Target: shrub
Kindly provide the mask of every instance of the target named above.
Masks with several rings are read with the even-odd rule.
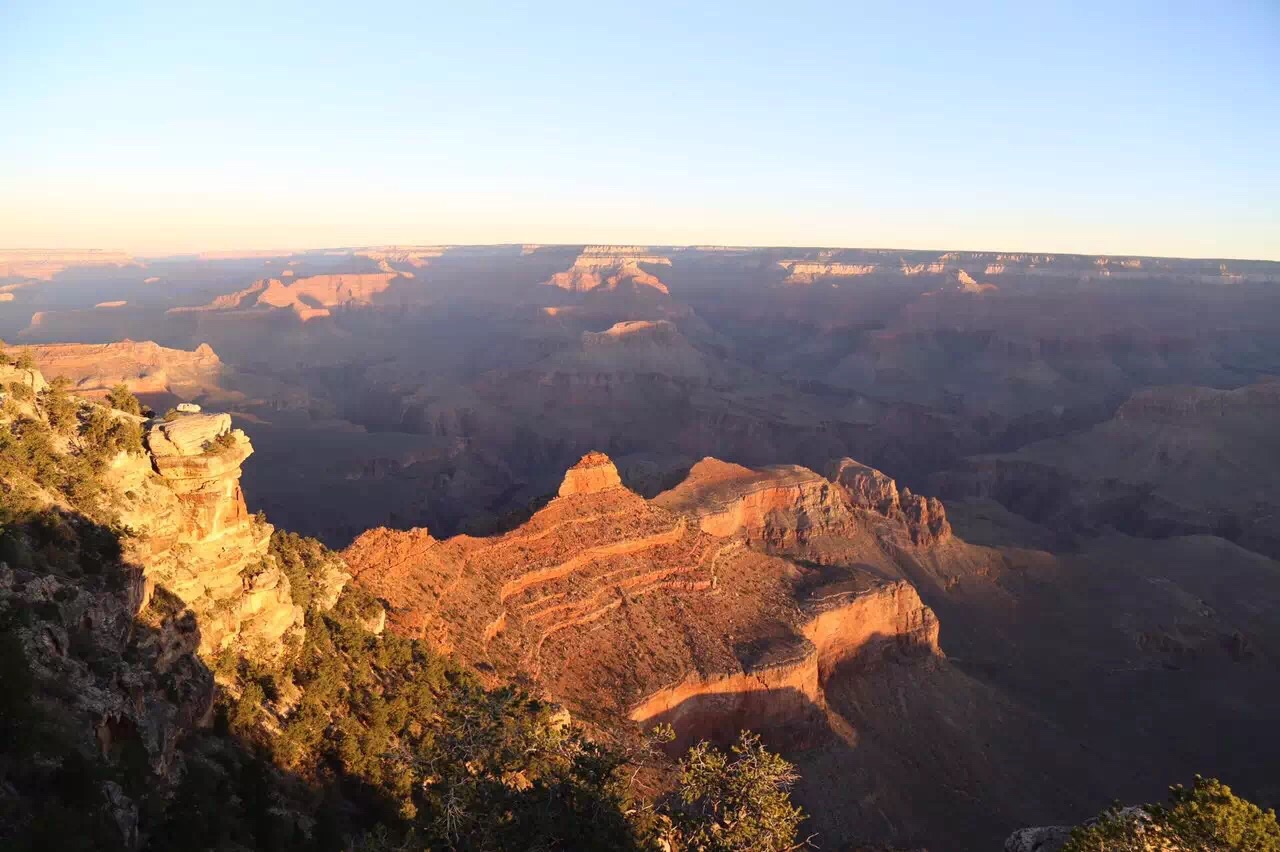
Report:
[[[107,396],[107,401],[111,407],[132,415],[141,415],[142,408],[139,401],[126,384],[121,383],[112,387]]]
[[[277,529],[271,536],[270,551],[289,580],[293,602],[309,613],[313,606],[318,578],[325,569],[328,562],[337,557],[316,539]],[[265,524],[265,516],[260,520]]]
[[[796,848],[796,834],[804,813],[791,803],[789,790],[798,778],[793,765],[764,748],[757,735],[743,731],[728,754],[705,742],[695,745],[680,762],[679,804],[670,815],[679,848],[704,852],[779,852]]]
[[[205,442],[203,449],[204,455],[220,455],[229,451],[237,445],[238,441],[233,432],[225,432],[212,440]]]
[[[1265,810],[1234,795],[1229,787],[1216,780],[1197,776],[1191,789],[1178,785],[1171,787],[1168,804],[1124,809],[1117,806],[1105,811],[1095,822],[1075,829],[1061,852],[1142,852],[1155,848],[1174,850],[1220,850],[1224,852],[1280,852],[1280,830],[1274,810]]]
[[[50,424],[57,431],[64,434],[70,433],[78,424],[79,403],[72,397],[69,391],[71,384],[70,380],[63,376],[53,378],[44,394],[43,407]]]
[[[116,417],[100,406],[91,406],[82,420],[79,433],[82,440],[82,453],[94,472],[100,472],[107,462],[121,452],[137,455],[144,454],[141,427],[133,421]]]

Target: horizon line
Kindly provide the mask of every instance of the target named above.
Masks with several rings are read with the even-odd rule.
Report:
[[[1215,256],[1211,255],[1167,255],[1130,253],[994,249],[916,248],[845,245],[800,245],[753,243],[731,244],[705,243],[662,243],[583,241],[572,242],[506,241],[492,243],[440,242],[406,243],[399,242],[299,247],[242,248],[224,249],[212,248],[162,252],[137,252],[120,248],[94,247],[48,247],[22,246],[0,247],[0,252],[87,253],[120,254],[143,260],[159,260],[207,255],[223,255],[222,259],[248,258],[255,256],[282,256],[319,252],[347,252],[363,250],[397,248],[405,249],[516,248],[532,247],[543,248],[630,247],[687,250],[737,250],[864,251],[888,254],[925,252],[942,254],[957,253],[980,255],[1036,255],[1062,257],[1269,263],[1280,264],[1280,258]]]

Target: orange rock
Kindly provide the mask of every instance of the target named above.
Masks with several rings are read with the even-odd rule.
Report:
[[[613,488],[621,487],[621,481],[615,465],[609,457],[600,452],[590,452],[582,457],[580,461],[567,471],[557,495],[563,497],[580,494],[591,494]]]

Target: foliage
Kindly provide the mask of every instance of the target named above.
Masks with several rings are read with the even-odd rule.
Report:
[[[1274,810],[1265,810],[1234,795],[1229,787],[1216,780],[1197,776],[1191,789],[1178,785],[1171,787],[1168,804],[1125,809],[1117,806],[1106,811],[1095,821],[1074,830],[1062,852],[1142,852],[1154,848],[1195,852],[1280,852],[1280,830]]]
[[[212,440],[205,443],[203,450],[206,455],[220,455],[229,451],[237,446],[238,441],[233,432],[228,431],[221,434]]]
[[[98,406],[90,406],[80,424],[80,436],[83,440],[83,453],[95,471],[100,471],[110,459],[122,451],[132,455],[142,455],[145,451],[143,446],[141,427],[132,420],[112,415],[108,410]]]
[[[624,787],[617,774],[622,762],[616,753],[583,737],[564,720],[556,720],[549,707],[510,688],[486,692],[474,688],[453,694],[444,705],[428,748],[420,747],[412,758],[416,777],[425,787],[424,834],[439,844],[470,849],[514,849],[618,850],[636,847],[637,843],[623,814],[625,802]]]
[[[277,529],[271,536],[270,552],[289,580],[293,602],[308,612],[312,611],[320,579],[338,560],[332,552],[316,539]],[[265,524],[265,517],[259,520]]]
[[[13,357],[12,364],[15,368],[22,370],[31,371],[37,369],[35,361],[29,350],[23,349],[17,355]]]
[[[23,382],[16,381],[9,383],[9,391],[15,399],[28,402],[34,400],[35,393],[31,386]]]
[[[277,672],[240,666],[240,697],[223,705],[226,728],[243,741],[252,742],[277,765],[305,779],[336,778],[332,792],[359,806],[367,822],[344,821],[341,811],[327,814],[316,832],[340,837],[365,832],[361,848],[396,850],[412,839],[417,848],[488,849],[629,849],[637,844],[624,813],[619,755],[584,738],[548,705],[513,689],[484,690],[471,674],[417,640],[369,633],[363,626],[377,601],[355,588],[345,590],[331,611],[310,610],[303,647]],[[278,532],[272,550],[283,564],[318,565],[332,556],[313,540]],[[279,734],[270,737],[262,723],[273,703],[294,691],[292,708],[278,720]]]
[[[127,384],[119,383],[111,388],[106,398],[110,407],[132,415],[141,415],[142,407],[136,396],[132,393]]]
[[[35,499],[31,486],[58,493],[72,505],[86,514],[104,521],[109,520],[99,505],[103,490],[100,476],[109,461],[121,452],[141,455],[144,451],[140,427],[131,420],[116,417],[100,406],[83,404],[66,394],[66,382],[57,382],[38,401],[36,416],[19,415],[0,424],[0,493],[11,506],[22,507]]]
[[[60,433],[69,434],[77,427],[79,404],[70,394],[71,381],[65,377],[59,376],[53,379],[43,394],[43,406],[45,414],[51,426]]]
[[[673,809],[670,817],[678,848],[711,852],[776,852],[798,848],[796,834],[804,815],[800,809],[791,804],[789,790],[798,777],[792,764],[763,747],[757,735],[743,731],[728,754],[705,742],[695,745],[680,762],[679,806]]]

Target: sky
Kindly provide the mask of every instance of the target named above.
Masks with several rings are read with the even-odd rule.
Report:
[[[152,3],[0,0],[0,247],[100,247],[154,255],[188,251],[413,243],[581,243],[854,246],[1280,259],[1280,2],[934,2],[456,3]]]

